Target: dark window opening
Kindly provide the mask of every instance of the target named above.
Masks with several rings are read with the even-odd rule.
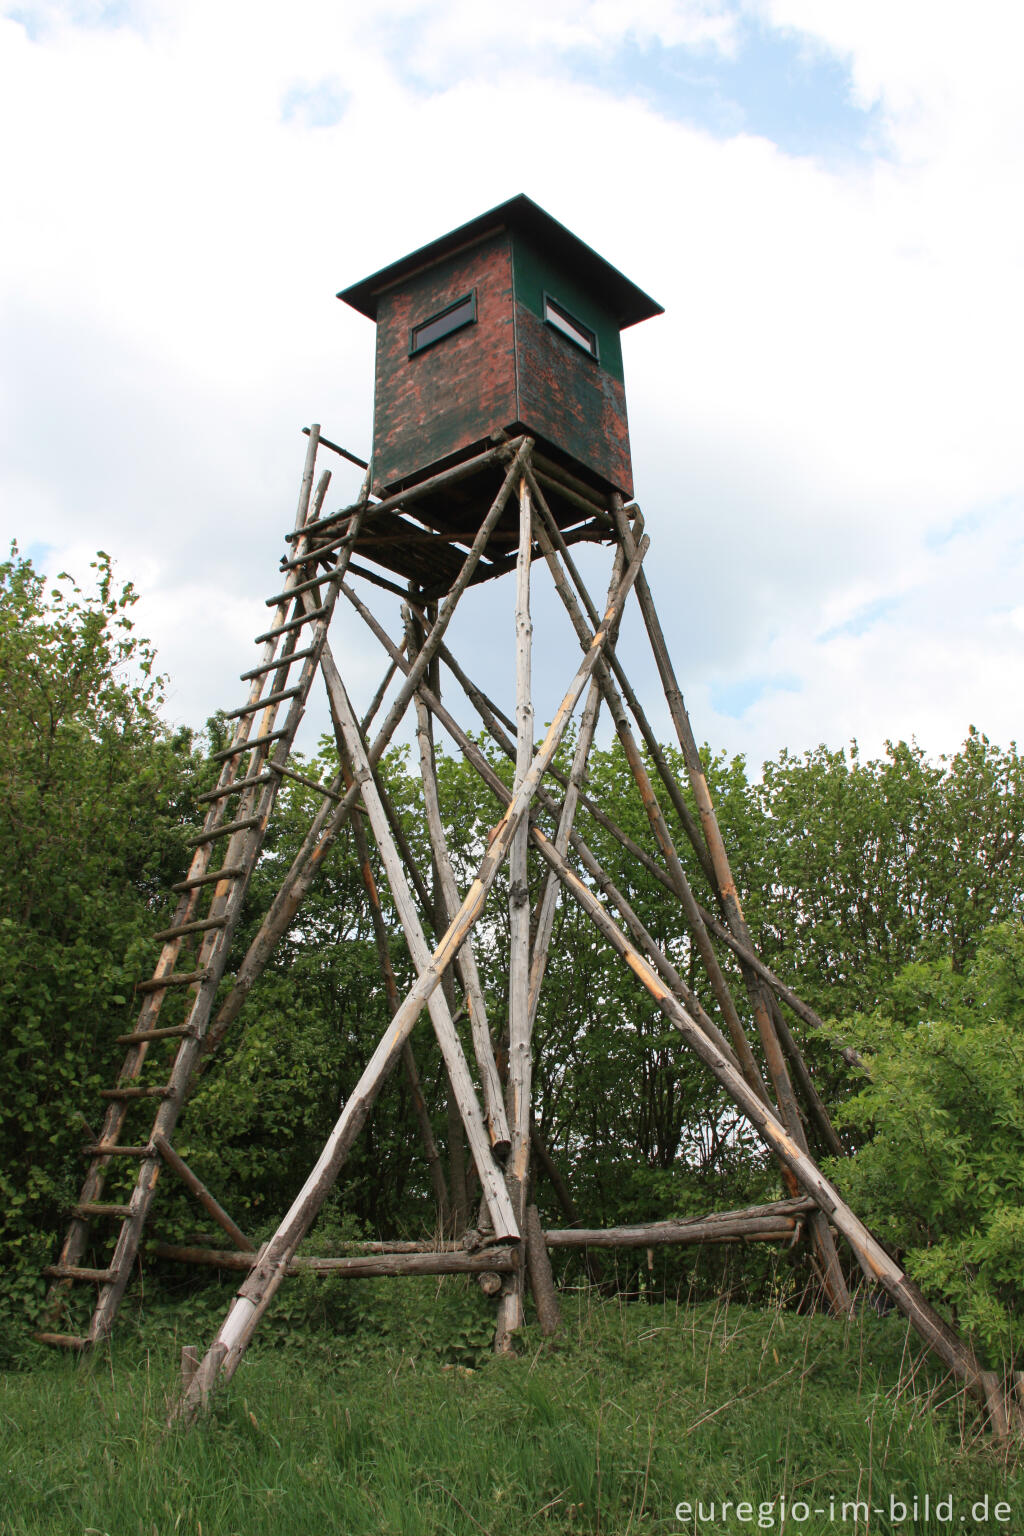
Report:
[[[417,353],[460,328],[476,321],[476,294],[475,290],[412,329],[410,336],[410,355]]]
[[[566,309],[545,294],[544,305],[544,319],[595,359],[598,357],[597,337],[594,331],[575,319]]]

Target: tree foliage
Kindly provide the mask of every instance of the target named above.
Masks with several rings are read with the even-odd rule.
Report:
[[[130,583],[117,587],[110,558],[101,552],[93,563],[94,589],[85,592],[64,574],[51,584],[14,550],[0,568],[0,676],[3,680],[4,729],[0,736],[0,1046],[4,1091],[0,1104],[0,1242],[7,1286],[43,1285],[38,1272],[48,1255],[53,1233],[77,1193],[85,1117],[97,1116],[97,1090],[112,1080],[116,1033],[126,1027],[128,998],[168,885],[179,876],[191,810],[190,786],[197,767],[187,732],[172,738],[161,723],[162,685],[150,646],[135,635],[130,612],[137,597]]]
[[[875,1083],[865,1088],[825,1040],[792,1022],[826,1101],[850,1100],[843,1119],[856,1156],[837,1171],[929,1285],[939,1287],[985,1340],[1015,1343],[1013,1257],[1019,1250],[1019,971],[1013,927],[988,931],[1021,915],[1024,803],[1021,759],[972,730],[960,751],[933,763],[916,744],[894,743],[875,761],[849,752],[783,753],[752,780],[742,759],[706,756],[707,774],[755,943],[769,963],[829,1020],[839,1020],[875,1055]],[[50,584],[14,551],[0,570],[0,663],[7,721],[0,748],[0,1046],[8,1090],[0,1110],[0,1191],[7,1292],[28,1300],[80,1183],[79,1145],[118,1064],[114,1037],[131,1023],[131,986],[149,970],[170,884],[182,874],[197,792],[210,777],[188,732],[169,734],[160,717],[162,687],[150,648],[132,629],[133,588],[116,585],[109,557],[99,554],[88,593],[63,576]],[[541,1132],[585,1219],[592,1224],[670,1216],[773,1196],[776,1172],[731,1105],[573,901],[560,902],[536,1032],[535,1112]],[[181,1151],[255,1236],[290,1203],[388,1020],[370,908],[351,838],[345,831],[220,1052],[208,1060],[175,1136]],[[396,1072],[356,1145],[327,1215],[374,1233],[421,1229],[431,1218],[431,1186],[407,1089]],[[610,877],[684,979],[716,1014],[696,950],[665,886],[583,809],[577,824]],[[249,892],[224,985],[225,993],[319,802],[313,790],[286,780]],[[443,818],[460,889],[473,878],[501,807],[470,767],[440,751],[438,765]],[[618,744],[593,750],[586,791],[638,844],[656,854],[649,823]],[[474,937],[498,1049],[507,1033],[507,891],[501,875]],[[451,1178],[465,1153],[427,1020],[412,1035],[428,1111]],[[432,863],[409,754],[391,751],[380,770],[427,885]],[[414,972],[376,855],[371,858],[400,992]],[[165,1179],[160,1196],[161,1232],[178,1236],[196,1226],[195,1208]],[[698,899],[714,906],[704,874],[664,798],[665,813]],[[325,740],[305,770],[324,783],[338,770],[334,744]],[[530,898],[536,908],[548,872],[531,861]],[[479,743],[507,783],[512,767],[491,743]],[[537,1195],[550,1217],[560,1212],[540,1175]],[[946,1182],[932,1170],[947,1136]],[[733,960],[724,958],[738,998],[745,994]],[[679,754],[664,749],[679,778]]]
[[[955,971],[949,961],[919,961],[905,969],[891,989],[884,1008],[847,1024],[869,1057],[871,1079],[844,1107],[842,1119],[864,1139],[857,1153],[833,1169],[858,1211],[901,1251],[910,1273],[931,1294],[944,1296],[963,1324],[998,1359],[1020,1356],[1024,1342],[1024,926],[1018,920],[989,929],[965,973]]]

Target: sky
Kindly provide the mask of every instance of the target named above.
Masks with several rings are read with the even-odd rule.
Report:
[[[666,313],[623,334],[636,494],[651,533],[650,578],[698,739],[749,761],[857,739],[866,754],[913,735],[932,756],[955,751],[972,724],[1004,746],[1016,737],[1024,687],[1023,180],[1022,8],[1006,0],[520,0],[514,9],[477,0],[290,0],[0,0],[0,531],[51,576],[66,569],[82,580],[99,548],[142,593],[135,615],[170,677],[168,719],[193,726],[237,703],[295,508],[308,422],[365,458],[372,434],[373,324],[336,301],[336,291],[507,198],[524,191],[663,304]],[[480,590],[458,619],[452,643],[494,694],[511,701],[514,663],[511,583]],[[538,720],[549,717],[576,667],[576,646],[539,582],[535,603]],[[383,665],[355,618],[339,613],[331,643],[356,700],[371,695]],[[659,732],[670,728],[638,623],[627,623],[622,651]],[[338,468],[327,506],[353,500],[360,475]],[[603,596],[608,564],[595,556],[587,570]],[[327,723],[320,702],[310,708],[311,731]]]

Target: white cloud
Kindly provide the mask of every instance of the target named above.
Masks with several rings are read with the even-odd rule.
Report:
[[[750,0],[741,5],[530,0],[512,25],[500,7],[393,0],[367,15],[320,0],[289,6],[175,2],[125,8],[114,26],[103,8],[31,7],[32,27],[0,20],[0,129],[8,146],[0,192],[13,237],[0,248],[3,432],[0,483],[6,530],[54,545],[56,562],[102,545],[146,591],[141,615],[175,681],[173,708],[196,722],[219,703],[230,707],[292,513],[304,445],[297,427],[313,419],[357,453],[369,446],[373,328],[334,301],[335,290],[505,197],[524,189],[666,304],[667,315],[625,336],[637,487],[657,549],[654,578],[699,734],[760,753],[856,734],[867,744],[914,730],[935,751],[955,745],[971,720],[997,737],[1012,730],[1007,702],[1020,679],[1019,627],[989,622],[994,590],[1011,613],[1012,529],[1021,505],[1022,222],[1017,193],[1024,110],[1015,74],[1017,10],[990,2],[964,16],[950,6]],[[837,167],[746,134],[727,138],[657,113],[626,74],[614,93],[580,81],[581,55],[615,63],[624,45],[694,46],[705,60],[739,48],[750,15],[848,64],[855,98],[881,112],[886,153]],[[752,675],[797,676],[803,686],[726,721],[710,711],[710,686]],[[883,597],[900,603],[861,635],[819,638]],[[968,514],[1004,508],[981,532],[936,542]]]

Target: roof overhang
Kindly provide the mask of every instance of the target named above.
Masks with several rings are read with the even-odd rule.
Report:
[[[502,228],[526,235],[555,261],[563,263],[607,308],[622,329],[664,312],[661,306],[559,222],[554,219],[529,198],[522,193],[338,293],[338,297],[369,318],[376,320],[380,296],[416,272]]]

